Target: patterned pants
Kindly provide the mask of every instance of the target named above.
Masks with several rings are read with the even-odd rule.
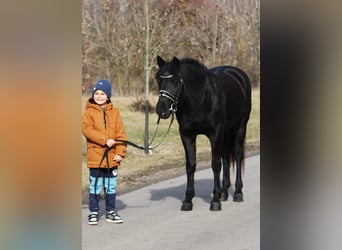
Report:
[[[100,194],[103,187],[104,189],[105,197],[105,201],[106,211],[115,211],[116,195],[117,173],[117,168],[90,168],[90,174],[89,179],[90,177],[89,194],[89,208],[90,212],[99,212],[99,204]]]

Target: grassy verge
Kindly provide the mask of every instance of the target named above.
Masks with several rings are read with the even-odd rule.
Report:
[[[152,154],[146,156],[142,150],[128,146],[127,155],[120,167],[117,190],[119,192],[125,192],[130,190],[135,186],[142,186],[161,179],[167,176],[174,176],[181,172],[185,173],[184,163],[185,161],[184,152],[180,137],[178,133],[178,124],[176,118],[168,135],[162,144],[154,150]],[[139,145],[144,145],[145,117],[144,113],[136,112],[131,111],[129,106],[137,99],[134,97],[113,97],[112,101],[115,106],[119,108],[124,122],[126,133],[130,141],[134,142]],[[253,89],[252,97],[253,99],[252,110],[247,130],[246,143],[247,156],[259,151],[260,141],[259,137],[260,133],[259,119],[260,115],[260,94],[259,89]],[[197,162],[210,162],[210,145],[208,139],[204,136],[198,136],[196,145],[197,149]],[[86,157],[85,138],[83,137],[82,153],[83,157],[82,170],[82,190],[87,191],[89,182],[88,172],[85,162]],[[157,135],[152,146],[160,142],[167,131],[170,120],[161,120],[159,126]],[[149,115],[149,137],[152,138],[156,127],[157,116],[155,113]],[[149,100],[154,107],[158,98],[154,96]],[[87,99],[83,98],[83,108],[86,100]]]

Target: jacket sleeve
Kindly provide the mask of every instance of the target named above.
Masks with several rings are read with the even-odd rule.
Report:
[[[108,136],[101,132],[95,129],[94,128],[94,122],[88,111],[86,110],[83,115],[82,118],[82,132],[85,137],[89,140],[99,145],[104,146],[109,138]]]
[[[124,127],[121,115],[119,111],[118,111],[116,115],[116,121],[115,132],[115,136],[114,140],[120,139],[121,140],[127,140],[127,137],[124,130]],[[119,142],[115,144],[115,148],[116,154],[121,155],[119,156],[125,157],[126,153],[127,145],[123,143],[119,143]]]

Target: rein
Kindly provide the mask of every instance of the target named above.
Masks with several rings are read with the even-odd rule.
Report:
[[[171,100],[172,102],[171,107],[170,105],[169,111],[171,111],[172,115],[168,129],[166,133],[162,139],[158,144],[153,147],[151,146],[156,136],[159,126],[160,117],[158,117],[156,130],[155,131],[151,141],[146,149],[145,147],[144,146],[140,146],[128,140],[124,140],[118,139],[114,141],[125,143],[123,144],[126,144],[132,146],[138,149],[145,150],[145,149],[152,150],[156,148],[161,145],[168,135],[174,120],[174,114],[175,114],[177,110],[178,98],[179,94],[178,92],[178,96],[175,96],[169,92],[165,90],[160,90],[159,92],[159,96],[161,97],[165,97]],[[172,75],[167,75],[169,76],[165,76],[162,78],[171,78],[174,76]],[[180,81],[181,83],[181,87],[183,84],[183,80],[181,77]],[[110,150],[106,148],[104,155]]]
[[[96,196],[96,191],[98,179],[99,171],[103,161],[106,157],[107,170],[108,174],[108,188],[109,186],[109,179],[110,175],[109,170],[109,166],[108,153],[110,149],[110,147],[106,146],[104,152],[100,161],[98,170],[96,175],[95,182],[94,193]],[[152,147],[151,146],[156,136],[158,130],[160,118],[158,118],[157,125],[155,132],[151,141],[147,148],[148,150],[152,150],[160,146],[167,136],[168,135],[172,125],[174,118],[174,112],[172,112],[172,116],[167,132],[162,139],[156,146]],[[145,147],[141,146],[138,145],[130,141],[118,139],[114,141],[116,141],[121,142],[125,144],[130,145],[136,148],[143,150],[145,150]]]
[[[156,136],[159,126],[160,117],[159,119],[158,117],[157,125],[156,129],[152,138],[152,139],[147,148],[143,147],[145,146],[140,146],[128,140],[124,140],[118,139],[114,140],[117,142],[121,142],[128,145],[132,146],[138,149],[144,150],[146,149],[150,150],[154,150],[156,148],[161,145],[166,138],[169,133],[170,130],[173,122],[174,120],[174,112],[172,112],[172,117],[170,121],[170,123],[168,129],[166,133],[160,142],[156,145],[152,147],[152,144]],[[106,149],[105,154],[107,150],[107,154],[108,153],[107,146]]]

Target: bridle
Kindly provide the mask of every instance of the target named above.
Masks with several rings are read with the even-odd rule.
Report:
[[[178,97],[176,97],[172,94],[169,92],[165,90],[160,90],[159,93],[159,97],[165,97],[171,100],[172,103],[171,104],[169,110],[170,111],[173,113],[175,113],[177,111]]]
[[[178,101],[181,94],[181,92],[184,82],[182,77],[180,75],[180,83],[177,89],[175,94],[170,93],[169,91],[162,89],[159,92],[159,98],[162,97],[164,97],[172,101],[169,109],[168,110],[172,113],[172,117],[173,116],[175,112],[176,114]],[[168,75],[160,75],[160,78],[167,79],[169,79],[173,77],[172,73]]]

